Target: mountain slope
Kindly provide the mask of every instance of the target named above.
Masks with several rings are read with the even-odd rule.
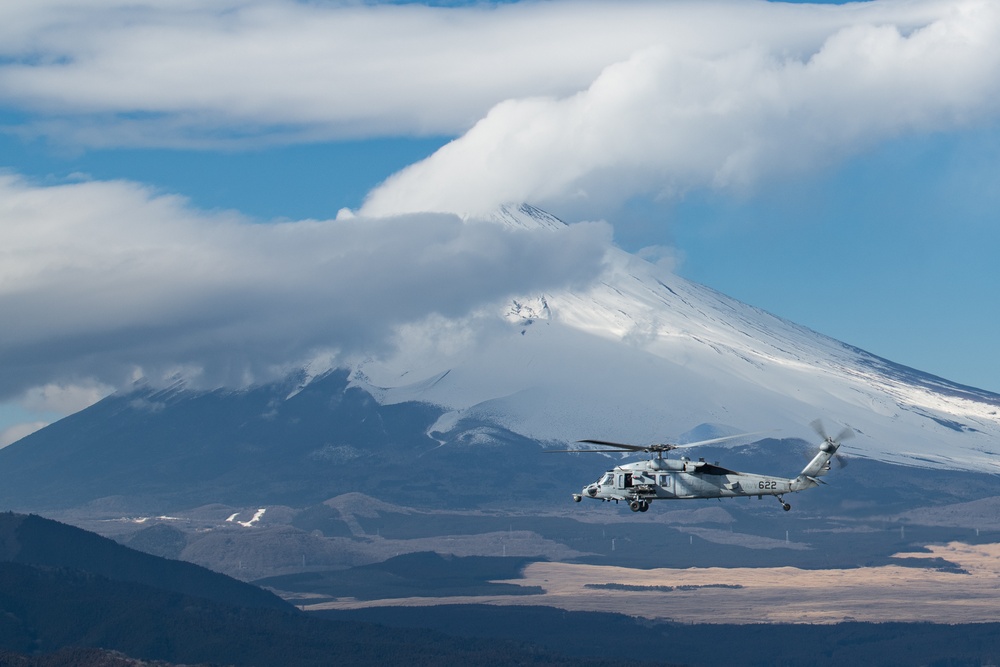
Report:
[[[386,358],[338,358],[336,368],[301,372],[280,382],[237,390],[192,391],[179,384],[164,390],[144,385],[113,395],[0,451],[0,504],[21,510],[76,507],[102,498],[134,512],[157,512],[206,504],[310,506],[351,490],[423,507],[464,507],[558,501],[600,472],[607,462],[580,456],[539,456],[545,446],[590,438],[639,443],[698,440],[729,433],[769,431],[774,439],[819,441],[807,424],[819,416],[832,433],[849,424],[859,435],[843,447],[851,455],[894,464],[993,473],[1000,471],[1000,395],[958,385],[887,361],[690,282],[617,249],[609,249],[602,278],[586,288],[516,297],[455,321],[434,316],[399,330],[399,351]],[[529,206],[501,208],[492,220],[467,223],[536,227],[557,234],[562,222]],[[793,462],[778,474],[796,474]]]
[[[358,361],[353,381],[388,403],[419,400],[442,406],[449,410],[434,427],[443,432],[462,418],[493,419],[519,434],[542,440],[570,441],[590,437],[645,443],[680,437],[699,424],[724,432],[781,429],[781,437],[817,438],[806,425],[815,418],[852,426],[860,437],[846,445],[852,454],[895,463],[1000,472],[1000,395],[963,386],[890,362],[693,283],[618,249],[609,251],[602,280],[586,289],[524,296],[505,305],[506,329],[493,328],[463,346],[452,345],[446,353],[429,354],[426,347],[403,349],[393,359]],[[552,229],[552,217],[530,207],[506,207],[496,216],[506,223]]]
[[[365,391],[347,386],[347,371],[334,371],[313,379],[303,388],[296,379],[242,390],[191,391],[178,386],[163,390],[143,386],[109,397],[0,451],[0,503],[23,512],[79,506],[100,498],[124,498],[130,512],[154,512],[218,502],[237,504],[263,503],[297,505],[320,502],[344,491],[343,466],[357,464],[359,473],[347,480],[352,486],[360,482],[414,484],[422,480],[397,479],[405,470],[387,477],[376,466],[388,457],[424,452],[434,444],[424,433],[441,411],[425,404],[381,406]]]

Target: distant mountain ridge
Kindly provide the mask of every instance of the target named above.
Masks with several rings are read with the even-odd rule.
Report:
[[[87,512],[101,517],[152,514],[216,503],[237,506],[310,506],[353,490],[384,497],[395,502],[427,507],[472,506],[482,503],[520,503],[525,498],[552,500],[565,498],[565,489],[552,484],[540,489],[537,474],[592,475],[595,461],[571,457],[540,456],[542,445],[487,420],[464,418],[446,434],[432,433],[432,425],[443,415],[440,407],[418,402],[383,405],[363,389],[351,385],[347,368],[326,372],[299,388],[297,379],[241,390],[192,391],[176,387],[165,391],[146,387],[109,397],[0,451],[0,505],[20,511],[40,511],[88,506]]]

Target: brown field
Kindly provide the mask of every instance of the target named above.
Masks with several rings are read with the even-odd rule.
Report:
[[[303,605],[306,610],[394,606],[426,606],[449,604],[542,605],[570,610],[610,612],[689,623],[834,623],[846,620],[963,623],[1000,621],[1000,544],[974,545],[956,543],[928,547],[929,553],[896,554],[901,558],[941,558],[962,568],[965,573],[943,571],[924,567],[883,566],[841,570],[804,570],[792,567],[770,568],[701,568],[644,570],[551,562],[530,564],[521,579],[508,582],[544,588],[544,595],[414,598],[368,601],[346,599]],[[632,586],[693,587],[686,590],[628,591],[591,588],[587,584],[616,584]]]

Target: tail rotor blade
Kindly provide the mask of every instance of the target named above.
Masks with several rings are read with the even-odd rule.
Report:
[[[826,431],[822,422],[820,419],[816,419],[811,422],[811,426],[822,439],[839,445],[842,441],[847,440],[855,436],[855,432],[850,426],[845,426],[835,438],[831,438]]]
[[[846,426],[838,435],[835,441],[839,443],[843,441],[855,437],[855,432],[850,426]]]
[[[821,420],[817,418],[810,423],[811,426],[818,435],[824,440],[830,439],[826,432]]]

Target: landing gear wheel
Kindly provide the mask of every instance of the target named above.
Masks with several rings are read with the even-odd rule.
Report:
[[[649,509],[649,505],[647,501],[640,501],[639,504],[639,511],[644,512],[645,512]]]
[[[634,500],[629,502],[629,508],[634,512],[640,511],[641,506],[639,502],[640,501]]]
[[[791,509],[791,505],[783,502],[782,505],[782,507],[784,511],[788,511]]]

